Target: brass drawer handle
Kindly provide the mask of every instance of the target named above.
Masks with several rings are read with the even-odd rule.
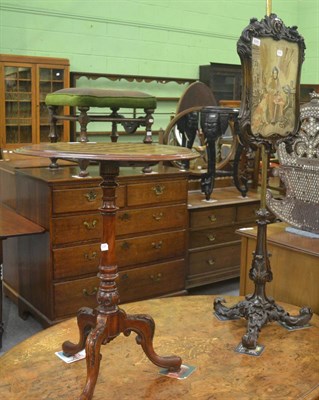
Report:
[[[211,222],[216,222],[217,219],[215,215],[213,214],[208,217]]]
[[[89,261],[90,261],[94,260],[97,256],[97,251],[96,253],[95,251],[91,253],[91,255],[88,253],[84,253],[84,258]]]
[[[94,202],[97,198],[97,193],[93,191],[90,191],[84,195],[86,198],[88,202]]]
[[[98,221],[94,219],[92,222],[92,223],[85,221],[84,220],[83,224],[88,230],[93,230],[97,225]]]
[[[129,242],[125,241],[121,244],[121,249],[126,250],[128,250],[130,247],[131,246]]]
[[[157,220],[155,221],[160,221],[162,219],[163,215],[163,214],[161,211],[160,213],[156,215],[157,214],[153,214],[153,219]]]
[[[214,259],[210,259],[206,261],[208,262],[207,263],[212,266],[215,264],[215,260]]]
[[[164,192],[165,186],[157,185],[152,188],[152,189],[154,192],[156,196],[162,195]]]
[[[162,273],[159,273],[155,275],[150,275],[150,279],[155,282],[157,282],[161,280],[162,278]]]
[[[88,297],[96,295],[97,291],[98,293],[98,288],[96,287],[95,286],[91,292],[88,292],[88,291],[85,287],[82,291],[83,295]]]
[[[155,249],[161,249],[162,247],[163,242],[161,241],[157,242],[152,242],[152,247]]]
[[[125,213],[119,216],[119,219],[122,221],[129,221],[131,218],[130,214],[126,212]]]
[[[207,237],[208,241],[212,242],[215,241],[216,237],[212,234],[208,234]]]

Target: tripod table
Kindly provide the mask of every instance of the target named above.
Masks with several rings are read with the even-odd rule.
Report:
[[[103,226],[101,245],[101,255],[98,275],[100,282],[97,298],[98,305],[95,309],[81,308],[78,312],[77,320],[79,329],[79,342],[75,344],[68,341],[64,342],[62,346],[64,353],[72,355],[86,348],[87,377],[86,384],[80,397],[81,400],[92,398],[98,376],[101,356],[100,351],[101,345],[109,343],[121,333],[127,336],[133,331],[137,334],[136,340],[142,347],[146,355],[155,365],[174,371],[179,370],[182,362],[181,358],[176,356],[160,356],[154,352],[153,339],[155,327],[154,320],[148,315],[142,314],[128,315],[119,306],[119,295],[116,282],[118,274],[115,251],[115,225],[117,208],[115,204],[117,183],[120,167],[136,165],[144,166],[144,171],[150,171],[149,167],[162,161],[187,160],[198,157],[191,150],[181,147],[152,144],[124,143],[108,143],[80,142],[68,143],[64,142],[34,145],[15,150],[20,154],[45,157],[57,159],[78,160],[82,165],[91,161],[99,163],[99,172],[102,179],[101,186],[103,195],[102,204],[99,210],[102,216]]]

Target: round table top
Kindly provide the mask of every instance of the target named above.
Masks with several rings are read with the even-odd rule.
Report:
[[[263,327],[258,342],[266,347],[260,356],[241,354],[234,351],[247,327],[247,321],[243,319],[232,321],[219,321],[213,314],[213,296],[185,296],[181,297],[156,299],[122,305],[122,308],[129,314],[147,313],[154,318],[156,326],[154,340],[155,351],[161,356],[174,354],[182,357],[183,363],[196,367],[195,371],[183,381],[158,374],[160,369],[150,362],[140,346],[136,344],[134,332],[128,337],[121,335],[101,348],[102,357],[99,375],[92,400],[145,400],[190,400],[194,399],[207,400],[290,400],[294,399],[313,400],[319,398],[319,319],[317,315],[313,316],[310,328],[293,331],[288,331],[276,323],[271,323]],[[1,357],[0,380],[0,398],[8,400],[35,400],[42,399],[59,400],[63,399],[72,400],[78,398],[83,389],[86,377],[86,366],[85,359],[71,364],[66,364],[55,355],[65,340],[78,341],[77,319],[73,318],[40,332],[10,350]],[[286,310],[292,314],[297,314],[299,309],[294,306],[283,304]],[[242,298],[236,297],[226,297],[227,305],[234,305]]]
[[[73,159],[85,159],[99,161],[116,161],[121,162],[144,163],[150,162],[155,163],[162,161],[183,160],[195,158],[199,156],[188,148],[156,144],[132,143],[121,143],[105,142],[101,143],[93,142],[60,142],[58,143],[49,143],[32,145],[20,148],[14,151],[17,153],[26,155],[46,157],[50,158]]]

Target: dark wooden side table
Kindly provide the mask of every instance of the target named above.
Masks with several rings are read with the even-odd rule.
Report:
[[[31,234],[40,233],[44,231],[44,228],[40,226],[18,214],[16,212],[0,203],[0,350],[2,346],[2,336],[4,331],[2,317],[2,264],[3,260],[2,253],[2,240],[11,237],[26,235]]]
[[[119,301],[119,295],[116,282],[118,275],[118,268],[116,262],[115,246],[116,196],[117,179],[121,166],[142,165],[145,170],[161,161],[184,160],[198,157],[191,150],[179,147],[160,145],[128,143],[78,143],[56,143],[36,145],[20,149],[16,152],[21,154],[59,159],[76,159],[82,165],[90,161],[98,162],[100,175],[102,179],[101,186],[103,195],[102,204],[99,210],[102,216],[103,228],[101,246],[101,255],[98,275],[100,282],[97,298],[98,307],[94,309],[84,308],[80,309],[77,318],[80,336],[77,345],[68,341],[63,343],[62,349],[66,354],[73,355],[86,347],[87,377],[86,384],[79,399],[83,400],[92,398],[98,376],[100,364],[100,349],[102,344],[106,344],[113,340],[122,332],[126,337],[133,331],[138,334],[136,340],[142,347],[146,355],[155,365],[175,371],[180,368],[182,361],[180,357],[174,356],[163,357],[156,354],[153,347],[153,339],[155,327],[154,320],[148,315],[140,314],[128,315],[118,307]],[[158,190],[155,186],[153,190]]]

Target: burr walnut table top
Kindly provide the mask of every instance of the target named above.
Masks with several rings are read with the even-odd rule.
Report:
[[[15,150],[19,154],[66,159],[86,159],[94,161],[117,161],[123,163],[127,162],[132,163],[143,163],[154,162],[189,159],[199,157],[187,148],[182,147],[153,144],[127,143],[115,143],[109,142],[105,143],[87,142],[61,142],[59,143],[51,143],[28,146]]]
[[[103,358],[93,400],[133,400],[178,400],[207,399],[222,400],[313,400],[319,398],[319,317],[314,314],[310,328],[290,332],[275,323],[267,324],[260,333],[259,343],[265,346],[264,352],[259,357],[240,354],[234,351],[246,329],[246,320],[220,322],[212,314],[213,296],[188,296],[182,297],[155,299],[125,305],[125,311],[130,314],[140,312],[152,315],[156,322],[154,349],[161,355],[178,355],[182,357],[183,363],[197,367],[195,372],[183,381],[160,375],[157,367],[148,360],[140,346],[136,345],[134,333],[128,338],[121,336],[101,348]],[[0,380],[0,398],[8,400],[64,399],[73,400],[79,397],[86,378],[86,366],[84,360],[71,364],[65,364],[54,353],[60,350],[63,342],[79,332],[74,318],[43,331],[23,342],[10,350],[1,357]],[[292,314],[297,313],[298,307],[284,304],[285,309]],[[226,297],[227,303],[231,306],[239,301],[240,297]],[[125,364],[125,372],[118,373]]]

